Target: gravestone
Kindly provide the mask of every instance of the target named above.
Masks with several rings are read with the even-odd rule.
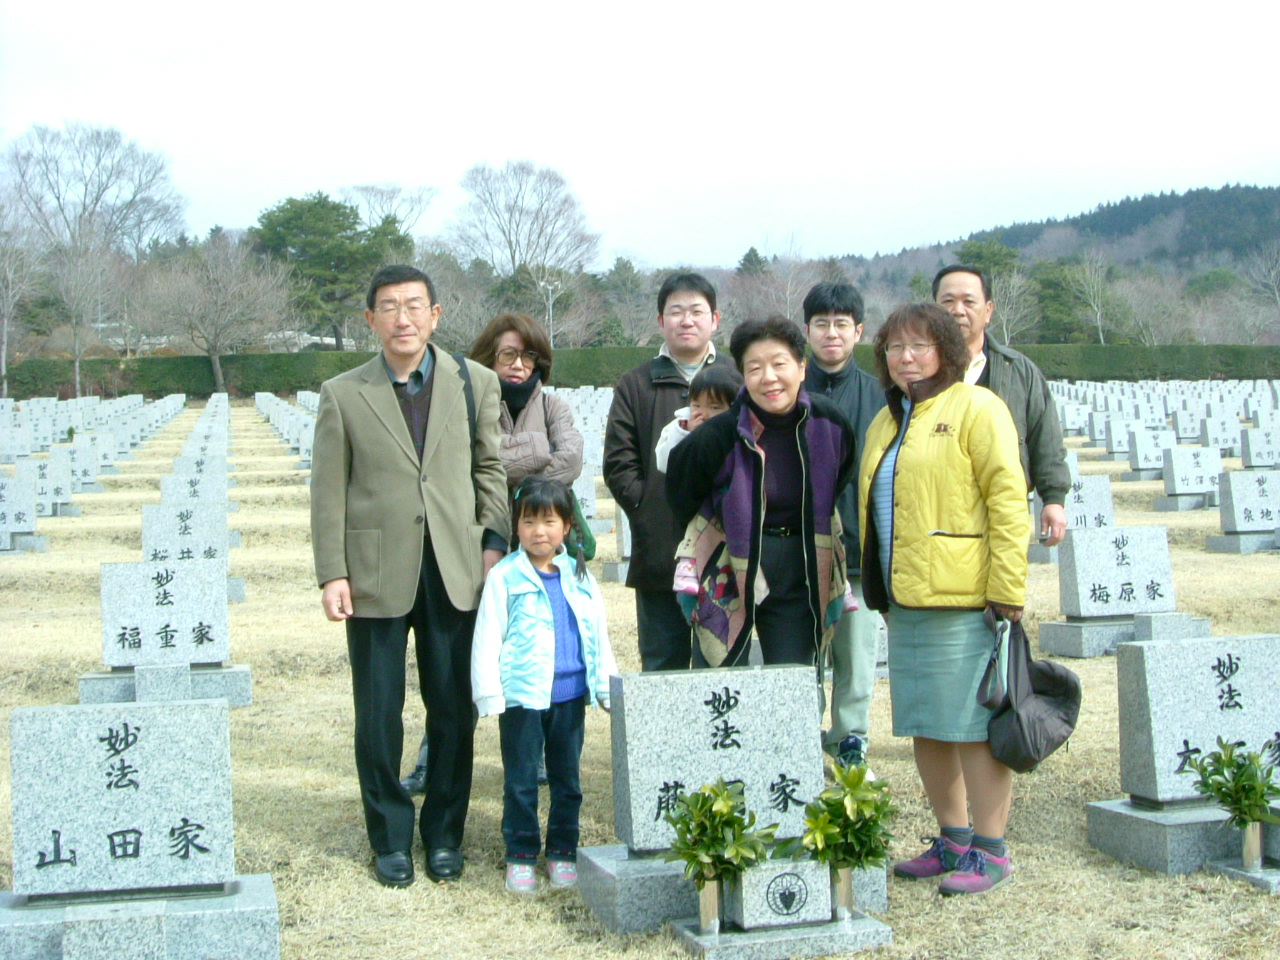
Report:
[[[679,862],[665,863],[660,856],[675,836],[665,817],[679,796],[721,777],[742,782],[748,808],[756,812],[759,824],[779,823],[778,838],[798,836],[803,832],[803,807],[824,789],[818,691],[813,670],[800,665],[636,674],[610,678],[615,831],[623,844],[579,849],[580,888],[584,902],[605,925],[618,932],[654,931],[670,921],[688,945],[697,942],[697,921],[682,921],[698,913],[696,892]],[[737,940],[739,947],[795,934],[796,945],[767,956],[810,955],[801,941],[827,944],[822,953],[847,952],[861,935],[886,943],[891,936],[889,928],[859,913],[844,926],[829,922],[830,908],[820,925],[720,935],[720,939],[764,937],[763,941]],[[860,910],[887,909],[886,871],[882,868],[855,872],[855,895]],[[795,903],[770,905],[778,923],[795,923],[788,912]],[[748,922],[764,927],[763,917],[754,912]]]
[[[1106,476],[1084,476],[1074,475],[1064,503],[1068,521],[1068,529],[1092,529],[1115,526],[1114,505],[1110,481]],[[1049,547],[1039,543],[1032,543],[1029,552],[1030,562],[1049,563],[1058,563],[1060,546]],[[1033,530],[1039,531],[1039,518],[1044,506],[1038,493],[1032,499]]]
[[[232,512],[239,510],[239,503],[227,499],[227,483],[225,476],[193,474],[169,474],[161,477],[161,501],[166,504],[189,503],[202,503],[217,504]]]
[[[1129,438],[1132,432],[1139,432],[1143,430],[1142,421],[1137,419],[1112,417],[1106,421],[1105,427],[1106,455],[1103,459],[1119,461],[1129,460]]]
[[[1217,860],[1239,859],[1240,832],[1226,824],[1226,811],[1197,795],[1186,762],[1216,749],[1218,736],[1256,751],[1275,739],[1280,725],[1280,635],[1258,635],[1141,641],[1123,644],[1117,651],[1121,789],[1129,798],[1088,804],[1086,815],[1090,845],[1113,857],[1164,874],[1186,874]],[[1280,747],[1273,745],[1267,760],[1280,763]]]
[[[1164,450],[1177,446],[1177,439],[1173,431],[1166,428],[1158,430],[1143,429],[1129,432],[1129,460],[1130,470],[1121,474],[1121,481],[1145,481],[1162,479]]]
[[[1210,449],[1216,449],[1225,456],[1235,456],[1240,442],[1241,424],[1236,416],[1209,416],[1202,421],[1199,439],[1201,446]]]
[[[628,574],[631,549],[631,536],[629,524],[625,511],[615,501],[614,524],[618,557],[618,561],[605,561],[603,567],[603,577],[606,581],[613,582],[625,583]]]
[[[1218,504],[1219,477],[1222,472],[1222,459],[1218,449],[1201,449],[1185,447],[1174,447],[1164,451],[1163,479],[1166,496],[1156,500],[1154,506],[1157,511],[1180,511],[1209,508]]]
[[[1173,577],[1166,529],[1162,527],[1113,527],[1087,529],[1069,529],[1060,554],[1059,573],[1060,605],[1066,620],[1040,624],[1040,644],[1047,654],[1075,657],[1094,657],[1114,652],[1118,643],[1134,639],[1134,615],[1176,611]]]
[[[31,478],[7,477],[0,473],[0,552],[45,552],[47,548],[47,537],[36,535],[37,502],[35,481]]]
[[[1235,471],[1221,474],[1219,486],[1222,535],[1207,537],[1206,547],[1209,552],[1247,554],[1276,548],[1276,529],[1280,524],[1280,475],[1270,471]]]
[[[1280,429],[1246,429],[1241,431],[1241,454],[1245,469],[1275,469],[1280,467]]]
[[[150,562],[183,561],[195,559],[222,560],[229,573],[229,547],[240,545],[240,532],[228,530],[227,513],[224,505],[211,503],[188,504],[147,504],[142,506],[142,545],[143,559]],[[246,590],[244,578],[227,576],[228,602],[245,602]]]

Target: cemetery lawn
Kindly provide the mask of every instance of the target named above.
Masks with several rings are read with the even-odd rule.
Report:
[[[575,892],[547,894],[519,901],[503,891],[501,820],[502,770],[494,718],[479,723],[464,878],[453,886],[426,881],[421,848],[413,849],[419,882],[402,891],[376,884],[361,814],[351,746],[352,713],[343,628],[323,620],[312,575],[305,474],[247,400],[231,408],[236,511],[228,519],[244,540],[231,556],[231,574],[247,579],[248,602],[230,607],[232,661],[252,666],[254,705],[230,712],[238,873],[271,873],[280,905],[282,956],[288,960],[443,960],[500,957],[684,957],[669,934],[615,936],[592,919]],[[1036,773],[1018,777],[1008,837],[1016,864],[1015,882],[987,897],[940,899],[933,883],[890,880],[887,915],[895,940],[882,957],[1086,960],[1093,958],[1273,958],[1280,954],[1280,899],[1205,872],[1169,878],[1114,862],[1087,845],[1084,805],[1120,797],[1115,659],[1068,661],[1083,679],[1085,698],[1076,737]],[[0,612],[0,890],[12,887],[8,715],[16,706],[75,703],[79,675],[101,667],[98,563],[141,559],[141,504],[160,502],[159,483],[199,412],[189,408],[111,476],[101,477],[106,493],[76,496],[82,517],[41,519],[49,553],[0,557],[3,608]],[[1217,511],[1154,514],[1150,503],[1163,492],[1158,483],[1116,483],[1116,523],[1168,526],[1179,611],[1210,618],[1218,636],[1280,630],[1280,555],[1208,555],[1203,538],[1218,531]],[[870,760],[877,774],[891,783],[901,810],[892,853],[909,859],[935,829],[912,764],[910,742],[891,737],[887,680],[877,682]],[[583,763],[582,845],[614,843],[608,716],[590,711]],[[613,646],[622,671],[639,670],[632,593],[617,584],[604,584]],[[1056,566],[1032,565],[1027,619],[1034,642],[1040,621],[1059,618]],[[406,713],[406,763],[410,766],[424,717],[411,670]],[[1081,449],[1082,474],[1118,472]],[[613,537],[605,535],[594,569],[613,551]]]

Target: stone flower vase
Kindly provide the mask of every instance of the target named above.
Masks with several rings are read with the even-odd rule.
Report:
[[[1257,872],[1262,869],[1262,824],[1259,820],[1249,823],[1242,828],[1242,863],[1244,871]]]
[[[717,935],[720,931],[721,897],[721,880],[717,878],[713,880],[707,880],[698,892],[699,904],[699,923],[700,933],[704,935]]]
[[[837,868],[832,867],[831,874],[832,889],[831,893],[832,905],[832,919],[837,922],[851,920],[855,907],[852,867],[846,866]]]

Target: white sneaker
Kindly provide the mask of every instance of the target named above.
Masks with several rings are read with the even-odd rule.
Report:
[[[506,889],[510,892],[521,895],[536,894],[537,890],[537,879],[532,865],[509,863],[506,869]]]
[[[547,864],[551,887],[557,889],[566,889],[578,885],[578,875],[575,862],[560,860],[549,860]]]

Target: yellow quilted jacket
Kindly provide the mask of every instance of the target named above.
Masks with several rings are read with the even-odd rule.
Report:
[[[895,470],[890,584],[894,603],[907,608],[982,609],[988,601],[1022,607],[1025,599],[1031,521],[1016,429],[1005,403],[985,388],[958,383],[913,405]],[[869,605],[886,610],[878,542],[889,532],[876,530],[869,500],[873,477],[897,435],[902,412],[901,393],[895,389],[889,406],[881,410],[868,429],[859,478],[859,508],[863,531],[863,588]]]

